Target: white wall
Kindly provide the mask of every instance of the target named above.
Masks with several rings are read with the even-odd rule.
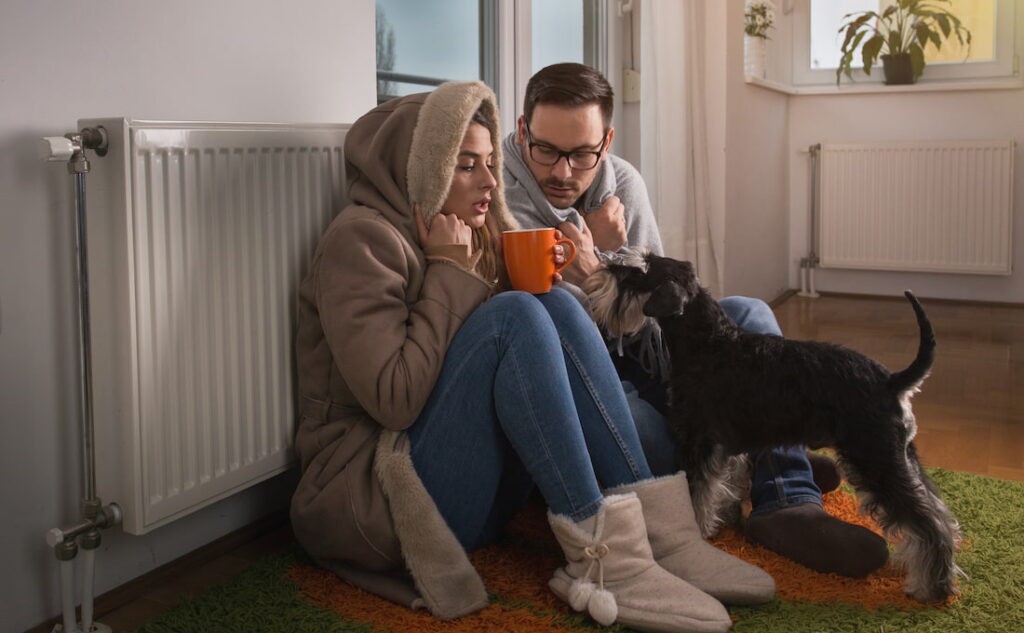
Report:
[[[752,296],[767,300],[776,298],[789,287],[784,257],[788,244],[788,168],[786,162],[788,123],[787,95],[746,84],[743,75],[743,0],[732,0],[725,5],[725,19],[718,31],[705,34],[712,47],[717,39],[724,44],[725,58],[724,71],[725,103],[719,106],[709,104],[707,112],[724,111],[725,144],[724,149],[724,255],[720,257],[724,294]]]
[[[1014,274],[1007,276],[883,272],[818,269],[815,277],[817,290],[898,296],[909,287],[920,297],[1024,303],[1024,198],[1024,90],[1008,90],[813,96],[795,96],[790,99],[788,157],[791,199],[790,210],[790,244],[788,256],[790,286],[799,286],[798,261],[808,250],[809,156],[801,151],[818,142],[844,142],[894,140],[927,140],[1014,139],[1017,144],[1015,155],[1015,199],[1013,224]]]
[[[375,105],[373,0],[278,2],[274,0],[106,0],[85,3],[56,0],[24,0],[0,4],[0,425],[0,491],[5,517],[0,525],[0,621],[4,630],[21,631],[59,613],[56,563],[44,540],[45,531],[77,520],[81,470],[77,426],[77,360],[71,183],[63,164],[47,164],[37,157],[37,138],[73,131],[78,117],[121,116],[150,119],[309,122],[350,122]],[[274,511],[286,508],[293,478],[284,475],[141,538],[105,532],[97,570],[97,592],[102,593]]]

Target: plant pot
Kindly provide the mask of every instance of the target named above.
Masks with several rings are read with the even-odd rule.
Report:
[[[762,79],[766,78],[766,38],[744,35],[744,75]]]
[[[887,54],[881,56],[885,80],[884,84],[891,85],[903,85],[916,83],[911,62],[911,57],[909,53],[898,53],[896,54]]]

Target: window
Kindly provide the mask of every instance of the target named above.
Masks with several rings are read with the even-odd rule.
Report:
[[[532,73],[553,63],[566,62],[584,63],[604,71],[603,39],[601,32],[605,20],[604,13],[605,3],[597,0],[532,0],[531,17],[532,61]]]
[[[448,80],[483,80],[496,91],[503,116],[503,127],[508,128],[520,106],[525,84],[532,73],[551,63],[570,61],[586,63],[607,73],[607,0],[428,0],[376,0],[376,46],[378,103],[393,97],[425,91]]]
[[[429,90],[434,86],[449,80],[476,80],[486,75],[481,66],[481,52],[482,32],[480,0],[376,0],[376,42],[378,103],[390,98]]]
[[[961,48],[956,40],[945,41],[940,51],[929,45],[925,50],[927,65],[924,77],[929,80],[956,80],[1004,77],[1014,76],[1015,0],[952,0],[948,7],[972,33],[972,43],[969,51]],[[881,11],[896,0],[800,0],[794,4],[794,35],[793,76],[795,84],[815,84],[834,83],[841,39],[838,30],[845,14],[867,10]],[[853,76],[857,82],[882,82],[881,72],[873,72],[870,77],[858,72]]]

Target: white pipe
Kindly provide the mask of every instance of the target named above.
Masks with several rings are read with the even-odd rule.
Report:
[[[73,583],[73,560],[60,560],[61,590],[63,617],[63,633],[78,633],[75,610]]]
[[[800,261],[800,289],[797,296],[809,298],[818,298],[820,295],[814,290],[814,265],[810,258],[806,258]]]
[[[88,549],[83,548],[82,552],[84,569],[82,588],[82,595],[81,612],[82,616],[81,625],[81,631],[87,633],[91,630],[92,626],[94,601],[93,597],[95,560],[96,548]]]
[[[816,291],[814,283],[814,270],[816,270],[812,267],[808,269],[808,284],[809,292],[808,296],[812,298],[817,298],[820,296]]]

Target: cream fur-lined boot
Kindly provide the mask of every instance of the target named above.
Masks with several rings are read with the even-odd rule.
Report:
[[[715,633],[727,631],[732,625],[729,615],[718,601],[660,567],[653,559],[640,502],[635,494],[607,496],[595,517],[579,524],[565,516],[548,513],[549,523],[567,559],[566,567],[557,569],[549,584],[554,593],[577,611],[586,611],[602,625],[617,623],[642,631],[665,633]]]
[[[660,566],[726,604],[739,605],[761,604],[772,600],[775,594],[775,581],[763,570],[713,547],[702,538],[696,522],[685,474],[681,472],[674,475],[656,478],[607,490],[606,494],[635,493],[640,501],[654,558]]]

